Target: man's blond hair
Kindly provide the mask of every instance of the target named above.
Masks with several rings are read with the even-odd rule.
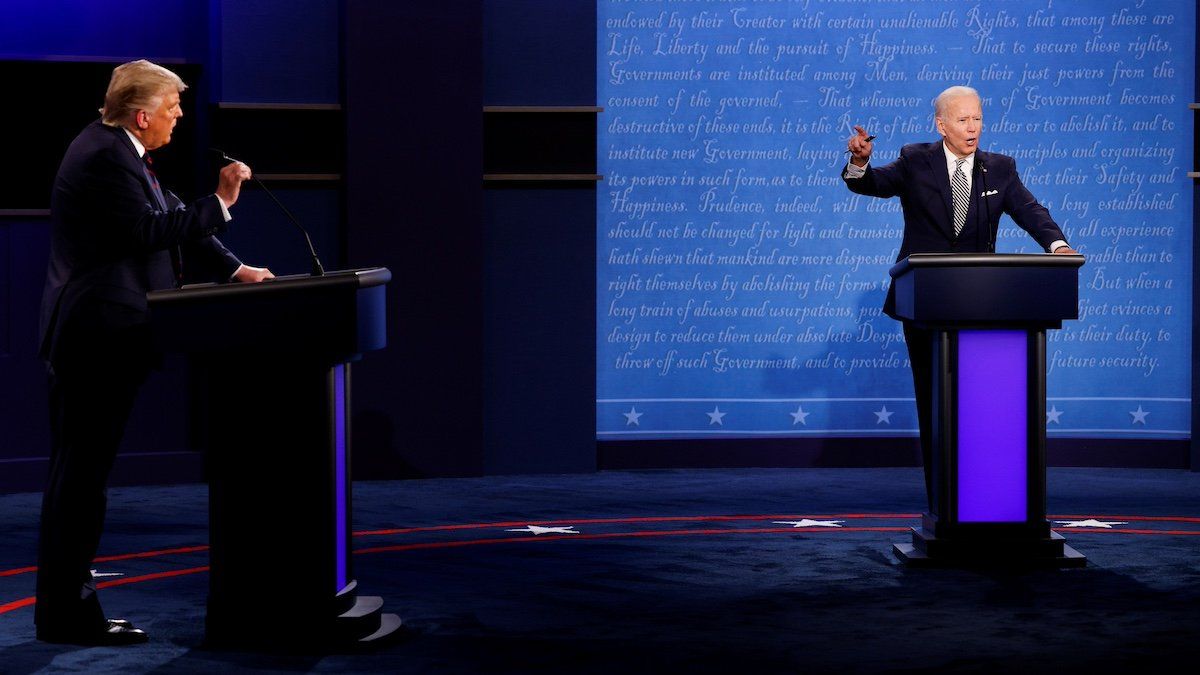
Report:
[[[177,74],[163,67],[145,60],[137,60],[117,66],[113,71],[105,97],[104,106],[100,110],[103,123],[110,126],[122,126],[138,110],[155,110],[161,103],[162,97],[171,91],[182,92],[188,87]]]

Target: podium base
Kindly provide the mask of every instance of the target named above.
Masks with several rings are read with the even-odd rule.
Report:
[[[221,605],[214,606],[211,596],[206,624],[205,647],[211,649],[236,649],[288,653],[320,653],[373,648],[390,643],[387,638],[401,628],[403,622],[397,614],[383,612],[383,599],[377,596],[361,596],[356,593],[356,582],[352,580],[335,599],[333,605],[322,612],[316,604],[289,603],[278,598],[269,599],[260,595],[245,598],[227,612],[220,611]]]
[[[976,568],[991,567],[1054,569],[1063,568],[1081,568],[1086,566],[1086,557],[1066,544],[1064,538],[1052,531],[1049,538],[1028,539],[938,539],[928,531],[912,528],[913,544],[899,543],[893,545],[893,554],[904,564],[914,567],[943,567]]]
[[[402,621],[398,615],[390,613],[383,613],[380,618],[380,625],[379,629],[370,635],[360,638],[357,642],[364,645],[369,645],[384,642],[386,638],[396,632],[402,626]]]

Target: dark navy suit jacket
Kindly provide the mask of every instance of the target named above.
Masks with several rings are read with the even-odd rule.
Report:
[[[857,179],[843,178],[852,192],[873,197],[900,197],[905,222],[904,233],[897,262],[914,253],[950,253],[991,252],[994,248],[994,236],[1001,215],[1006,213],[1044,248],[1065,237],[1046,209],[1041,206],[1021,181],[1013,157],[977,150],[973,169],[971,199],[963,231],[956,237],[953,231],[952,194],[943,145],[941,141],[927,144],[912,144],[902,147],[898,160],[881,167],[867,166],[865,175]],[[896,319],[894,287],[889,289],[883,312]]]
[[[52,226],[50,255],[40,317],[40,357],[53,362],[67,333],[79,333],[80,340],[93,330],[119,330],[148,322],[146,292],[174,287],[175,281],[169,250],[179,247],[189,266],[210,270],[216,278],[227,279],[241,263],[213,236],[227,227],[216,195],[210,195],[186,206],[174,195],[166,191],[164,205],[154,193],[145,166],[124,129],[106,126],[97,121],[85,128],[69,146],[55,179],[51,201]]]

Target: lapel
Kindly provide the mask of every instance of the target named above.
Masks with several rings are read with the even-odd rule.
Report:
[[[120,144],[125,148],[127,152],[126,159],[135,163],[138,167],[143,164],[142,160],[124,128],[120,127],[111,127],[103,124],[103,127],[115,136]]]
[[[149,174],[144,160],[138,153],[127,132],[122,127],[109,127],[105,125],[118,139],[121,144],[127,151],[127,158],[136,169],[135,174],[141,176],[141,181],[146,198],[160,210],[166,210],[165,198],[156,193],[152,186]]]
[[[964,230],[976,225],[981,231],[986,229],[986,224],[981,221],[980,204],[984,181],[980,179],[982,151],[977,149],[975,153],[975,160],[972,168],[970,198],[965,223]]]
[[[952,194],[943,147],[943,141],[933,144],[932,152],[928,153],[929,168],[933,175],[934,183],[938,188],[940,199],[944,207],[941,212],[944,217],[939,220],[938,225],[948,240],[954,241]]]

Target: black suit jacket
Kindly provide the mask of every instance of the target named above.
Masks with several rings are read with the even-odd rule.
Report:
[[[83,340],[90,331],[119,330],[148,322],[146,292],[173,287],[176,281],[168,250],[180,246],[188,260],[228,279],[241,263],[213,235],[227,228],[217,196],[211,194],[185,207],[172,193],[164,192],[167,204],[161,204],[154,193],[142,161],[124,129],[96,122],[85,128],[69,146],[55,180],[51,200],[52,227],[50,256],[40,315],[40,357],[53,362],[67,334],[80,333]]]
[[[1006,213],[1044,248],[1065,237],[1046,209],[1038,203],[1021,181],[1013,157],[977,150],[973,169],[971,199],[963,230],[956,238],[953,231],[952,195],[943,145],[941,141],[927,144],[911,144],[903,147],[897,160],[880,168],[868,165],[865,175],[857,179],[843,178],[851,192],[875,197],[900,197],[905,225],[897,262],[914,253],[950,253],[991,252],[994,248],[994,237],[1001,215]],[[888,292],[883,311],[895,319],[894,285]]]

